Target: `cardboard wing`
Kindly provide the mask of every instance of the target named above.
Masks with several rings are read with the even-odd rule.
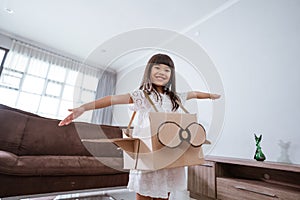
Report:
[[[83,139],[80,141],[84,142],[101,143],[113,143],[115,144],[122,149],[122,150],[132,154],[137,153],[137,151],[136,147],[139,146],[136,144],[140,141],[139,140],[138,138],[117,138],[113,139]]]

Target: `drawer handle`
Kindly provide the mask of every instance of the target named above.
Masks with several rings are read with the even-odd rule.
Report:
[[[247,187],[239,186],[234,186],[236,189],[243,190],[259,194],[271,197],[277,197],[275,194],[264,192],[259,191],[251,189],[245,188]]]
[[[208,167],[213,167],[213,165],[207,164],[201,164],[201,166]]]

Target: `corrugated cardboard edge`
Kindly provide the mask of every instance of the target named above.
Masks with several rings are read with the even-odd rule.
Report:
[[[139,142],[139,139],[137,138],[116,138],[114,139],[84,139],[80,140],[83,142],[100,143],[113,143],[115,144],[123,150],[129,153],[135,153],[137,152],[136,145],[137,147],[137,142]]]

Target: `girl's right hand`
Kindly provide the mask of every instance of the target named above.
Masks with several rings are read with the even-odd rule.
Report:
[[[71,112],[66,118],[61,121],[60,122],[58,125],[59,126],[69,125],[73,120],[77,118],[85,112],[85,109],[82,107],[77,107],[79,108],[69,109],[67,110]]]

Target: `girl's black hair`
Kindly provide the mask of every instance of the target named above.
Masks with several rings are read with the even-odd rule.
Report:
[[[160,95],[157,89],[157,86],[151,82],[150,76],[153,65],[158,64],[163,64],[169,66],[171,70],[171,76],[169,81],[164,87],[164,93],[170,97],[172,104],[172,110],[175,111],[177,110],[179,106],[177,102],[175,101],[180,101],[180,99],[177,94],[176,89],[175,71],[175,67],[173,62],[171,58],[167,55],[163,54],[154,54],[149,60],[145,69],[145,70],[142,82],[139,89],[141,89],[145,91],[149,94],[153,92],[154,92],[155,96],[156,96],[156,100],[162,100]]]

